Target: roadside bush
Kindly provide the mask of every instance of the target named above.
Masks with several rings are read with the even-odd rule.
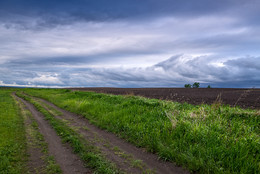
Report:
[[[185,84],[184,87],[187,88],[191,88],[191,84]]]

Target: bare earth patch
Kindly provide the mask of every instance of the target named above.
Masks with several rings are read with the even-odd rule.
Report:
[[[243,108],[260,109],[260,89],[253,89],[225,88],[193,88],[189,89],[185,88],[107,88],[101,87],[99,88],[68,88],[72,90],[85,91],[92,91],[101,93],[105,93],[117,95],[132,95],[141,96],[149,98],[153,98],[165,100],[169,100],[183,103],[185,102],[196,105],[201,104],[213,104],[219,96],[222,104],[227,104],[231,106],[239,106]]]

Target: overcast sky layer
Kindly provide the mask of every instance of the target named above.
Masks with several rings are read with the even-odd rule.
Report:
[[[260,87],[260,0],[143,0],[0,0],[0,86],[73,87],[182,87],[187,83],[200,82],[204,87],[208,85],[215,87]]]

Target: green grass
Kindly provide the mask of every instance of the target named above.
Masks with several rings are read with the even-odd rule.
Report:
[[[99,94],[91,92],[72,92],[68,90],[56,89],[25,89],[24,91],[31,95],[43,98],[53,103],[62,108],[84,116],[89,119],[92,123],[102,128],[112,132],[126,139],[137,146],[144,147],[149,151],[156,153],[163,159],[174,162],[178,164],[186,167],[191,171],[203,173],[260,173],[260,120],[259,111],[255,110],[247,110],[236,107],[235,108],[218,104],[210,105],[202,105],[196,106],[188,104],[183,104],[131,96],[117,96],[105,94]]]
[[[144,174],[145,173],[153,173],[144,168],[146,167],[145,164],[141,161],[143,160],[135,160],[133,156],[125,153],[121,151],[119,147],[115,146],[114,145],[113,149],[108,141],[104,142],[104,140],[99,138],[95,136],[95,142],[100,142],[104,143],[103,146],[107,147],[117,155],[124,158],[125,159],[124,163],[125,163],[129,162],[132,167],[138,168],[142,170]],[[37,102],[46,109],[47,109],[49,113],[55,117],[63,115],[63,113],[62,113],[51,106],[43,102],[37,98],[34,98]],[[80,126],[78,127],[71,126],[69,121],[67,120],[62,119],[63,123],[64,123],[71,128],[71,129],[80,134],[81,133],[77,131],[81,128]],[[88,128],[87,127],[83,127],[83,129],[88,130]],[[89,143],[93,143],[93,140],[90,141],[88,140]],[[105,155],[104,153],[103,156]],[[97,148],[99,148],[98,146]]]
[[[105,159],[100,153],[97,148],[96,148],[80,137],[80,135],[76,133],[73,129],[69,128],[66,124],[60,120],[55,118],[53,114],[54,113],[58,113],[52,111],[50,112],[45,109],[40,103],[27,96],[20,93],[17,93],[18,96],[23,98],[33,104],[37,109],[39,111],[44,115],[49,122],[50,124],[61,138],[63,142],[66,142],[70,144],[73,149],[75,153],[79,155],[81,159],[85,162],[85,165],[94,169],[95,173],[107,174],[120,173],[116,167]]]
[[[16,104],[14,100],[11,95],[12,90],[0,88],[0,173],[5,174],[26,173],[26,157],[27,159],[26,150],[26,144],[25,131],[22,117]]]

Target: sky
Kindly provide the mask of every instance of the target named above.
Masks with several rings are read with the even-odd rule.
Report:
[[[183,87],[184,84],[198,82],[205,88],[208,84],[212,87],[237,88],[260,88],[260,0],[254,0],[109,0],[0,0],[0,86],[45,87]]]

